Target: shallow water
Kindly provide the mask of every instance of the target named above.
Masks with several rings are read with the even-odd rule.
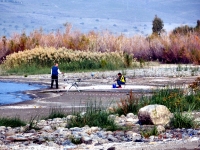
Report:
[[[31,96],[23,93],[24,91],[29,90],[34,90],[44,88],[46,87],[44,85],[34,84],[25,83],[11,82],[5,82],[0,81],[0,105],[16,103],[28,100],[31,100],[32,98]]]

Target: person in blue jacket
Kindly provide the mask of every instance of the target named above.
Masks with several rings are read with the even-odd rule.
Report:
[[[52,67],[51,72],[51,88],[53,88],[54,81],[55,79],[56,85],[57,90],[58,88],[58,75],[63,73],[61,72],[60,71],[58,67],[58,63],[54,63],[56,64]]]

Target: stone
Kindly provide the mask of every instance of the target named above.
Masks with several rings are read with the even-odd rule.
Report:
[[[133,118],[134,116],[134,114],[133,113],[129,113],[125,116],[128,118]]]
[[[98,127],[91,127],[92,132],[95,132],[100,130],[100,128]]]
[[[92,138],[91,138],[88,136],[82,136],[81,141],[86,144],[91,144],[92,142]]]
[[[106,150],[115,150],[115,147],[110,147]]]
[[[133,132],[132,135],[132,141],[134,142],[141,141],[142,137],[140,134]]]
[[[51,132],[53,132],[52,128],[50,127],[52,126],[44,126],[46,127],[42,128],[42,131]]]
[[[108,140],[114,142],[118,142],[118,139],[112,135],[110,133],[107,138]]]
[[[155,128],[157,128],[158,133],[161,133],[165,131],[165,130],[164,126],[160,125],[159,125]]]
[[[7,136],[11,136],[15,134],[15,130],[14,129],[10,129],[4,134]]]
[[[171,112],[169,110],[166,106],[162,105],[158,105],[157,104],[153,105],[148,105],[144,107],[140,108],[140,109],[138,113],[138,118],[141,124],[146,124],[161,125],[165,125],[169,123],[172,116]]]

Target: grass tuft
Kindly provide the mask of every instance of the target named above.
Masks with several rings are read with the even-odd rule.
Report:
[[[109,114],[110,115],[102,105],[101,102],[98,104],[97,105],[97,101],[93,102],[89,102],[87,105],[86,103],[86,111],[85,109],[84,114],[80,111],[75,113],[74,111],[73,115],[76,116],[72,118],[68,125],[69,129],[71,127],[84,127],[85,125],[92,126],[97,126],[103,128],[107,130],[115,131],[116,130],[120,128],[115,124],[115,123],[113,119],[109,118]]]
[[[47,119],[60,118],[66,117],[67,114],[63,111],[65,110],[61,108],[56,108],[58,107],[54,108],[51,108],[49,112],[49,114],[46,118],[45,116],[46,121]]]
[[[18,117],[10,118],[1,117],[3,118],[0,118],[0,126],[13,127],[17,127],[24,126],[27,124]]]
[[[193,117],[190,117],[192,116],[188,113],[185,114],[181,112],[175,112],[173,118],[172,118],[170,123],[170,127],[175,128],[195,128],[197,124],[195,122]]]

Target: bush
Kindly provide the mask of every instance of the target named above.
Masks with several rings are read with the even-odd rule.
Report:
[[[141,135],[146,138],[148,138],[153,135],[157,136],[158,135],[158,131],[156,126],[155,126],[151,129],[149,130],[145,129],[147,130],[143,130],[141,131]]]
[[[1,117],[3,118],[0,118],[0,126],[13,127],[17,127],[24,126],[27,124],[23,121],[19,119],[21,118],[18,117],[10,118]]]
[[[188,97],[187,93],[184,93],[184,90],[180,88],[170,89],[171,88],[166,88],[164,89],[160,89],[162,90],[155,91],[151,97],[144,97],[142,98],[147,100],[145,101],[149,104],[158,104],[166,106],[171,112],[176,112],[177,110],[182,111],[188,111],[188,108],[192,108],[190,107],[193,106],[197,99],[192,102],[194,103],[190,103],[189,97]]]
[[[34,72],[39,73],[43,73],[47,70],[46,68],[50,68],[55,61],[59,61],[59,68],[64,71],[79,71],[83,70],[100,69],[110,69],[108,70],[118,69],[124,66],[124,63],[123,58],[121,53],[108,52],[100,53],[102,52],[96,53],[90,52],[74,51],[67,49],[63,48],[57,49],[52,47],[50,48],[45,48],[39,47],[34,49],[30,50],[21,51],[17,53],[12,54],[8,56],[7,57],[3,64],[4,68],[7,72],[14,73],[22,73],[20,74],[28,73],[32,73]],[[103,59],[105,62],[104,64],[102,61]],[[49,73],[49,69],[48,70],[46,73]]]
[[[142,105],[141,100],[139,104],[139,98],[135,97],[135,96],[131,90],[129,93],[129,94],[130,95],[125,98],[120,100],[120,102],[117,102],[117,107],[114,107],[114,113],[116,113],[120,115],[125,115],[131,112],[132,113],[133,113],[137,114],[139,109],[143,106]]]
[[[84,110],[79,110],[79,112],[73,112],[73,114],[74,116],[68,124],[68,126],[69,128],[74,127],[84,127],[85,125],[92,126],[96,126],[109,130],[114,131],[120,128],[115,124],[114,120],[109,118],[109,114],[110,115],[101,104],[101,103],[97,105],[97,104],[96,100],[95,102],[91,102],[87,104],[85,112]],[[86,113],[81,113],[84,112]]]
[[[194,119],[195,118],[192,118],[190,114],[186,113],[187,114],[183,114],[182,112],[177,111],[176,113],[175,111],[173,118],[172,118],[170,123],[170,127],[175,128],[194,128],[196,125]]]
[[[49,112],[49,115],[44,119],[50,119],[57,118],[61,118],[66,117],[67,114],[66,114],[62,108],[51,108]]]

